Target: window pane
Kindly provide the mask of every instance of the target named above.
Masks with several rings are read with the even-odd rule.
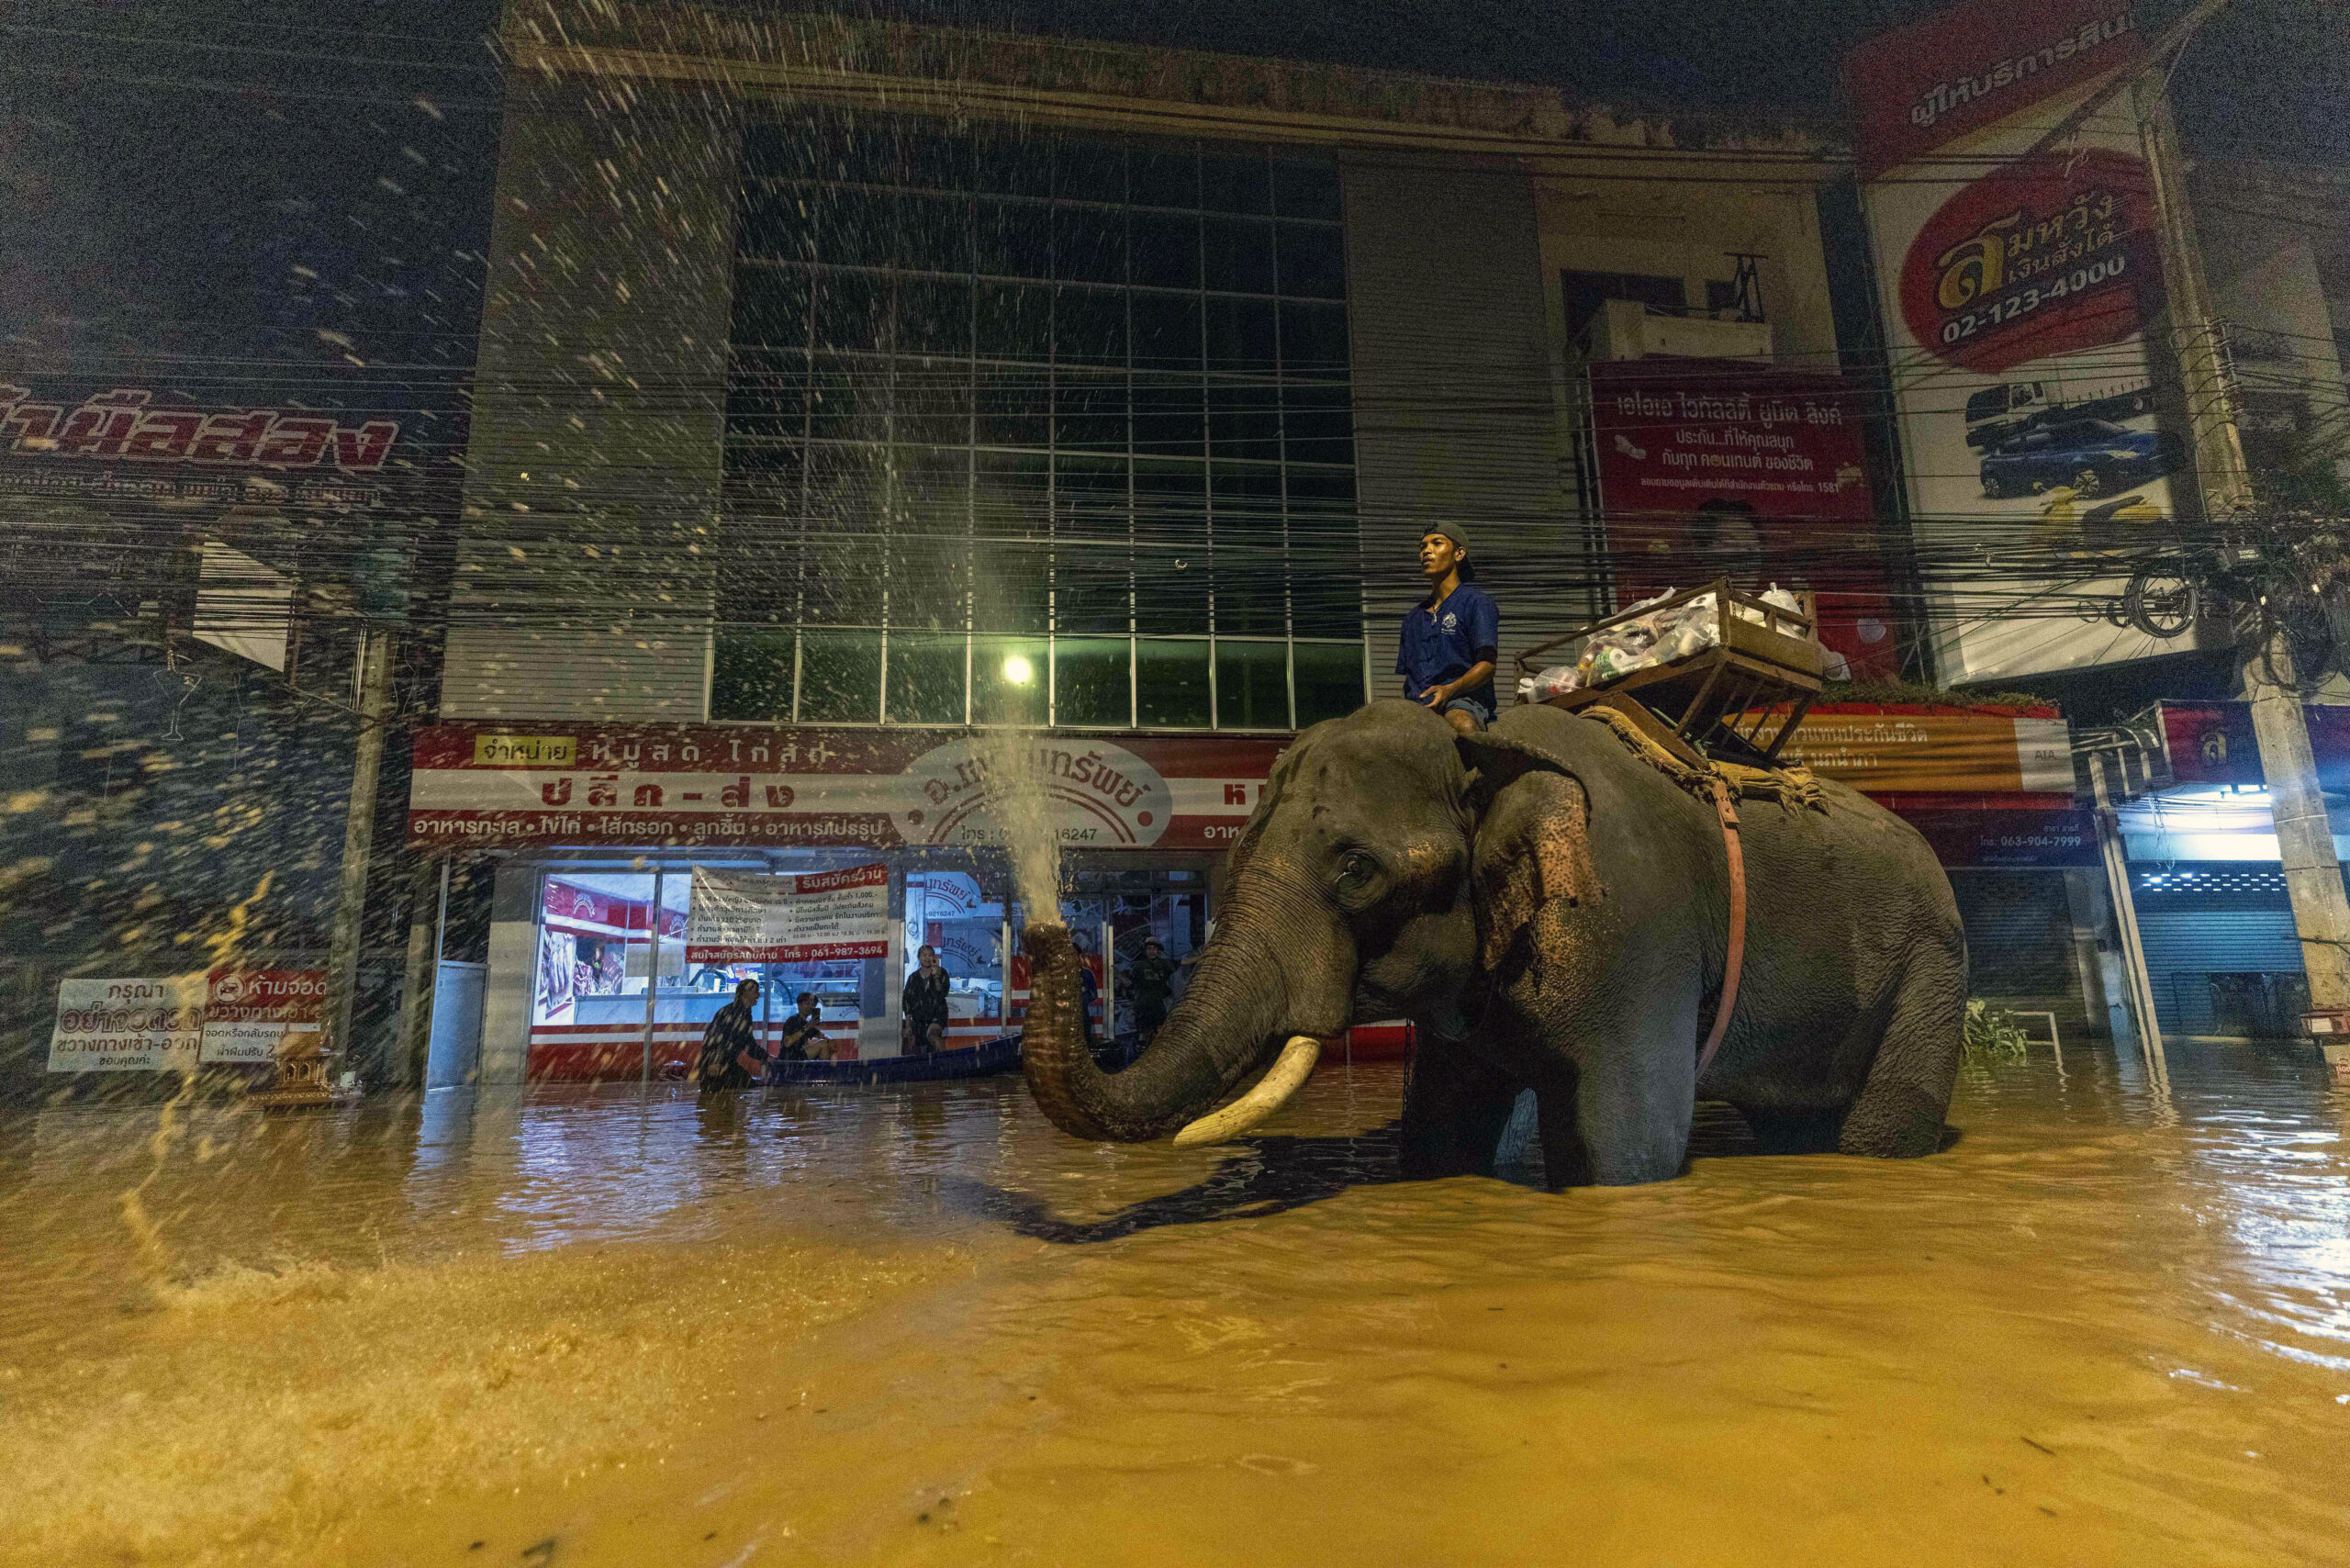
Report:
[[[1290,725],[1285,644],[1279,642],[1239,642],[1219,639],[1215,645],[1217,724],[1219,728],[1289,729]]]
[[[1055,445],[1060,449],[1124,454],[1127,445],[1128,385],[1124,372],[1086,372],[1065,368],[1057,375],[1055,391]]]
[[[1283,420],[1282,434],[1289,462],[1344,465],[1352,463],[1351,398],[1346,386],[1287,386],[1282,388]]]
[[[1337,170],[1334,163],[1318,160],[1282,158],[1273,162],[1273,181],[1276,208],[1282,217],[1315,218],[1335,221],[1342,218]]]
[[[1135,555],[1136,630],[1147,634],[1202,634],[1209,630],[1210,561],[1206,519],[1205,467],[1202,464],[1138,460],[1135,470],[1136,549]]]
[[[1201,162],[1204,206],[1213,210],[1249,213],[1266,213],[1270,207],[1270,173],[1266,158],[1260,153],[1211,154],[1203,156]]]
[[[888,643],[887,718],[890,722],[958,725],[964,722],[966,639],[961,636],[941,636],[892,633]]]
[[[1042,638],[975,637],[972,649],[972,689],[971,718],[972,723],[1040,725],[1046,723],[1046,698],[1049,672],[1047,642]]]
[[[1210,369],[1265,375],[1273,375],[1277,365],[1277,338],[1273,300],[1220,297],[1208,300],[1204,308],[1207,364]]]
[[[1131,299],[1134,362],[1135,369],[1197,374],[1202,367],[1201,302],[1194,297],[1161,294],[1136,294]]]
[[[1348,373],[1348,353],[1347,315],[1344,306],[1317,304],[1284,299],[1280,305],[1282,372],[1289,377],[1340,378]]]
[[[1130,645],[1125,639],[1061,638],[1055,642],[1056,724],[1126,727],[1130,724]]]
[[[1199,377],[1138,374],[1134,382],[1134,442],[1136,453],[1196,458],[1202,455],[1205,440],[1204,389]]]
[[[1050,375],[1045,364],[984,367],[978,372],[976,440],[982,445],[1044,448],[1049,441]]]
[[[1363,656],[1360,644],[1294,644],[1297,722],[1299,728],[1353,711],[1364,702]]]
[[[1055,175],[1054,195],[1061,199],[1116,203],[1126,200],[1125,151],[1117,145],[1071,138],[1056,141],[1052,151]]]
[[[1211,383],[1209,388],[1211,453],[1215,457],[1275,463],[1281,458],[1281,425],[1275,389],[1269,385]]]
[[[1198,216],[1136,211],[1131,216],[1131,280],[1136,286],[1192,290],[1201,287]]]
[[[965,278],[939,280],[901,279],[897,297],[895,351],[901,354],[934,355],[963,358],[972,353],[972,285]]]
[[[1044,203],[982,201],[976,206],[976,270],[989,276],[1039,279],[1051,276],[1051,208]]]
[[[1198,207],[1200,192],[1197,160],[1188,145],[1159,148],[1136,148],[1129,157],[1130,202],[1142,207]]]
[[[710,717],[722,720],[770,720],[789,722],[791,717],[794,635],[789,631],[773,633],[720,631],[716,635]]]
[[[1207,289],[1253,294],[1274,293],[1273,226],[1266,221],[1211,217],[1203,224],[1203,252]]]
[[[811,288],[810,274],[797,266],[756,266],[739,269],[736,281],[732,341],[736,348],[771,347],[798,350],[807,346]]]
[[[889,309],[890,295],[888,282],[869,274],[834,272],[818,274],[816,284],[816,335],[819,347],[843,351],[871,352],[879,348],[881,323]]]
[[[1093,207],[1057,206],[1053,210],[1053,274],[1058,279],[1117,285],[1126,282],[1126,246],[1125,214],[1120,209]]]
[[[1144,727],[1205,729],[1210,725],[1209,644],[1204,641],[1143,641],[1136,644],[1136,672],[1139,723]]]
[[[809,631],[802,633],[799,718],[800,723],[878,722],[880,692],[881,642],[878,631]]]
[[[983,282],[977,290],[977,351],[979,358],[1047,363],[1050,358],[1050,321],[1052,291],[1049,286]]]
[[[1056,292],[1054,337],[1056,357],[1060,363],[1124,366],[1126,362],[1126,308],[1124,290],[1070,286]]]
[[[1344,298],[1344,262],[1339,230],[1334,227],[1285,224],[1279,225],[1280,286],[1281,294],[1334,299]]]

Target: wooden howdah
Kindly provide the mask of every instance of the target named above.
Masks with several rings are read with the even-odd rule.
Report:
[[[1826,662],[1807,594],[1800,610],[1790,610],[1732,588],[1725,577],[1597,622],[1520,651],[1513,657],[1519,679],[1539,671],[1541,655],[1711,593],[1718,643],[1687,657],[1636,670],[1608,681],[1544,700],[1551,705],[1574,711],[1603,701],[1628,712],[1642,710],[1654,716],[1680,746],[1728,760],[1772,764],[1822,689]]]

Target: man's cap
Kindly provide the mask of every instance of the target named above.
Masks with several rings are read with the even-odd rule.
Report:
[[[1457,521],[1447,520],[1439,520],[1425,524],[1419,536],[1424,539],[1430,534],[1440,534],[1450,540],[1459,550],[1467,551],[1470,547],[1470,542],[1464,527]]]

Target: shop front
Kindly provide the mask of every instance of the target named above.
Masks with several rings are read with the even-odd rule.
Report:
[[[437,726],[418,738],[410,804],[410,842],[435,853],[492,854],[498,861],[480,1057],[482,1080],[627,1081],[683,1076],[707,1024],[744,978],[761,981],[761,1034],[775,1043],[802,992],[811,994],[830,1053],[865,1060],[909,1049],[901,990],[928,946],[950,976],[947,1048],[973,1045],[1017,1030],[1028,996],[1015,932],[1032,917],[1012,885],[1000,780],[1015,774],[1034,782],[1061,850],[1058,914],[1085,949],[1091,1025],[1106,1038],[1134,1026],[1120,975],[1153,939],[1179,965],[1207,940],[1214,867],[1246,819],[1285,739],[1268,737],[1104,737],[1000,733],[530,724]],[[711,908],[744,889],[785,890],[848,880],[873,884],[875,919],[840,942],[747,944],[710,935]]]
[[[2069,728],[2053,709],[1841,703],[1814,709],[1791,740],[1784,757],[1865,792],[1921,832],[1949,875],[1966,933],[1972,996],[2025,1015],[2028,1033],[2059,1046],[2111,1036],[2111,984],[2104,972],[2112,960],[2111,918],[2097,871],[2099,858],[2094,817],[2076,801]]]
[[[2300,944],[2282,870],[2280,847],[2247,703],[2164,703],[2131,726],[2157,750],[2146,758],[2150,789],[2115,810],[2155,1013],[2166,1036],[2221,1040],[2300,1038],[2309,995]],[[2331,800],[2350,790],[2350,707],[2314,704],[2303,710],[2320,784]],[[2350,857],[2350,823],[2333,823],[2336,854]]]

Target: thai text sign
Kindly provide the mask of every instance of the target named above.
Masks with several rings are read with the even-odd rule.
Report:
[[[207,408],[161,401],[149,387],[110,387],[81,398],[45,396],[24,385],[0,384],[0,488],[45,495],[236,501],[250,498],[246,479],[263,476],[293,500],[368,504],[380,495],[373,481],[383,476],[402,430],[398,420],[367,417],[347,424],[331,412],[285,408]]]
[[[223,969],[209,975],[209,992],[203,1017],[200,1059],[203,1063],[266,1064],[274,1062],[290,1035],[316,1035],[321,1030],[327,989],[326,970],[246,970]]]
[[[1817,593],[1819,641],[1844,659],[1855,679],[1898,673],[1884,565],[1874,547],[1875,508],[1864,465],[1861,396],[1852,385],[1833,375],[1762,370],[1735,363],[1660,357],[1594,363],[1590,367],[1591,430],[1612,556],[1625,563],[1617,590],[1625,603],[1727,571]]]
[[[2061,719],[2013,718],[1994,714],[1915,714],[1824,712],[1808,713],[1779,756],[1782,764],[1805,766],[1869,794],[1947,793],[2070,793],[2074,787],[2068,728]]]
[[[536,724],[436,726],[417,735],[408,815],[411,842],[469,848],[525,845],[851,846],[998,844],[1004,742],[961,732],[667,725],[614,728]],[[1285,741],[1268,738],[1044,735],[1023,738],[1013,765],[1043,790],[1053,829],[1067,846],[1115,849],[1221,849],[1237,838]]]
[[[1874,38],[1848,57],[1845,83],[1860,116],[1860,173],[1864,180],[2143,57],[2145,46],[2132,6],[2113,0],[1975,0]]]
[[[884,863],[875,863],[832,871],[789,875],[730,872],[695,867],[686,952],[687,963],[786,963],[887,957],[888,948],[888,869]]]
[[[140,979],[71,979],[61,981],[48,1065],[49,1072],[193,1070],[199,1059],[207,978],[201,974]]]

